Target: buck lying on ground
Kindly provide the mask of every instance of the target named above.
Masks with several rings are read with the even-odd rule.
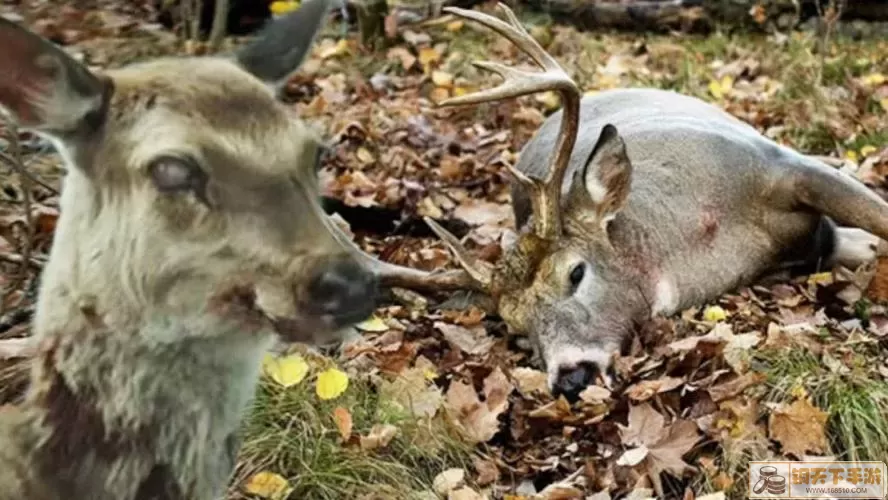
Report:
[[[875,257],[877,248],[888,238],[888,204],[854,178],[765,138],[750,126],[702,100],[671,92],[651,89],[612,90],[585,98],[565,71],[535,42],[508,8],[500,4],[510,23],[478,12],[453,8],[445,10],[489,27],[514,43],[544,69],[542,73],[527,72],[488,62],[477,65],[500,74],[506,80],[500,87],[446,101],[444,105],[478,103],[550,90],[560,91],[564,108],[550,117],[523,149],[513,173],[513,209],[521,235],[493,268],[468,254],[457,239],[428,219],[429,223],[451,248],[465,270],[430,274],[379,263],[384,284],[427,289],[469,288],[488,293],[511,332],[529,334],[547,367],[551,389],[572,399],[609,366],[612,355],[630,335],[634,323],[657,314],[669,314],[714,298],[779,267],[799,264],[856,266]],[[829,218],[850,226],[837,228]]]
[[[0,410],[0,498],[38,500],[221,499],[234,464],[240,419],[254,391],[261,359],[276,332],[287,340],[309,341],[314,333],[324,336],[371,314],[377,282],[335,238],[319,204],[314,170],[323,146],[308,129],[276,102],[272,87],[297,69],[327,14],[329,0],[312,0],[271,27],[235,58],[162,59],[96,75],[48,42],[10,22],[0,19],[0,104],[16,122],[54,140],[67,163],[55,242],[42,279],[34,327],[39,346],[33,364],[32,384],[22,405]]]

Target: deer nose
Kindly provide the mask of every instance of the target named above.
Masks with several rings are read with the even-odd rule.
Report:
[[[579,394],[588,386],[594,383],[601,371],[595,363],[583,362],[572,368],[568,369],[561,369],[555,382],[553,389],[553,394],[556,398],[561,394],[571,403],[576,402],[579,398]]]
[[[346,326],[360,321],[371,315],[375,307],[378,294],[378,279],[374,274],[349,257],[340,257],[331,262],[316,274],[310,283],[309,288],[310,301],[321,314],[329,315],[337,326]]]

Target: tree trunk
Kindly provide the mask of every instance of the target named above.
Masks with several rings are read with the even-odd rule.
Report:
[[[208,41],[208,45],[211,52],[218,51],[227,33],[227,29],[230,0],[215,0],[214,12],[212,25]]]
[[[357,5],[357,17],[360,41],[363,46],[373,50],[380,50],[384,48],[387,42],[386,37],[385,22],[388,15],[388,8],[386,0],[364,0],[361,4]]]

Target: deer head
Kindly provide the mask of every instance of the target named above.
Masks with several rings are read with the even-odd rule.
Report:
[[[384,284],[434,290],[468,288],[489,294],[511,332],[529,335],[548,369],[550,385],[557,392],[567,386],[584,387],[609,364],[612,353],[618,350],[632,327],[627,321],[637,308],[648,307],[638,290],[622,286],[624,266],[610,239],[608,226],[621,209],[629,193],[632,171],[624,144],[614,126],[606,125],[584,166],[567,183],[564,178],[577,137],[581,94],[576,84],[549,54],[527,33],[509,7],[499,4],[508,22],[474,11],[448,7],[446,11],[480,23],[513,42],[544,71],[529,72],[490,62],[475,62],[478,67],[500,74],[505,80],[499,87],[443,101],[442,106],[473,104],[553,90],[560,93],[563,103],[560,130],[553,145],[521,152],[547,165],[544,179],[533,178],[510,166],[516,220],[523,226],[515,243],[505,251],[495,266],[473,258],[456,238],[429,218],[425,220],[452,251],[463,270],[428,274],[378,263]],[[544,157],[550,147],[552,152],[548,160]]]
[[[61,215],[49,264],[44,274],[36,332],[63,331],[70,317],[97,316],[110,330],[137,330],[147,317],[190,317],[203,315],[262,329],[272,325],[286,340],[310,340],[313,335],[333,332],[370,314],[374,305],[376,278],[338,241],[317,199],[316,170],[325,147],[316,134],[276,100],[275,90],[301,64],[328,12],[330,0],[312,0],[290,15],[269,25],[254,42],[233,56],[159,59],[101,73],[91,71],[49,42],[11,22],[0,20],[0,107],[21,126],[51,140],[63,156],[67,170],[61,200]],[[150,329],[141,333],[159,342],[174,341]],[[210,335],[206,328],[196,328],[195,335]]]

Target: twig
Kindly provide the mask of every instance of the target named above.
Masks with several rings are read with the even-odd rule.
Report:
[[[11,156],[0,150],[0,161],[4,162],[20,175],[26,176],[33,182],[39,185],[50,192],[53,195],[58,195],[59,191],[42,180],[26,168],[16,162]]]
[[[20,248],[21,260],[19,271],[10,284],[3,298],[3,302],[0,306],[0,311],[4,310],[8,296],[12,292],[19,289],[23,283],[27,280],[31,258],[31,253],[33,244],[34,226],[32,207],[31,191],[33,187],[30,176],[24,174],[25,168],[22,159],[18,128],[13,122],[7,122],[7,128],[9,135],[10,163],[12,167],[19,175],[20,184],[22,191],[25,216],[25,234]]]
[[[22,265],[26,261],[22,255],[10,253],[0,253],[0,261]],[[30,266],[37,270],[42,269],[45,264],[45,260],[40,259],[36,257],[32,256],[28,262]]]

